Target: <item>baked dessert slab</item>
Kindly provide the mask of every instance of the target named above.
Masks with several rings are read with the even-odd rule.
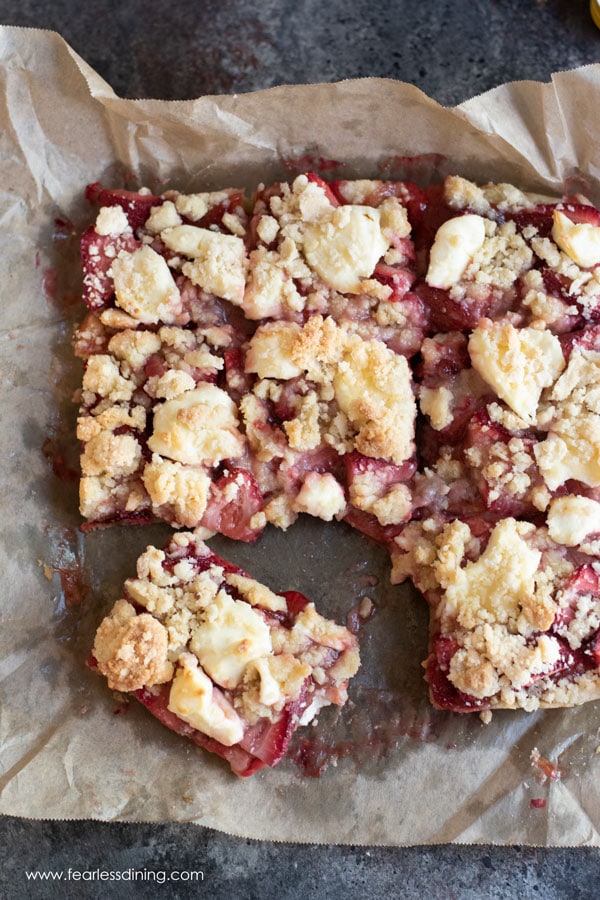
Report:
[[[81,509],[88,525],[163,519],[176,527],[208,530],[252,542],[268,523],[286,530],[300,514],[345,521],[391,549],[394,582],[409,577],[431,606],[431,651],[425,667],[434,705],[455,711],[573,705],[597,695],[597,591],[600,503],[600,213],[581,195],[558,200],[526,194],[510,184],[477,185],[456,175],[430,187],[372,180],[326,182],[312,173],[260,188],[250,200],[234,189],[203,194],[135,194],[92,187],[89,194],[101,209],[82,242],[85,299],[89,310],[74,343],[85,364],[79,423],[82,454]],[[158,687],[145,700],[161,711]]]
[[[424,247],[425,276],[414,288],[430,312],[431,330],[423,342],[415,371],[421,418],[418,443],[419,469],[411,482],[413,520],[390,542],[394,583],[409,577],[430,605],[430,653],[424,664],[433,706],[458,712],[575,705],[599,697],[598,642],[599,461],[597,392],[600,240],[600,213],[581,196],[555,201],[531,197],[508,185],[478,186],[454,176],[430,191],[435,205],[429,215],[436,225],[427,232],[414,229],[416,245]]]
[[[415,373],[422,422],[419,444],[420,471],[413,485],[413,502],[422,517],[439,512],[451,516],[511,516],[533,520],[546,514],[554,498],[569,493],[595,499],[600,482],[596,470],[598,456],[596,391],[599,341],[600,291],[597,269],[600,259],[600,213],[580,196],[552,203],[527,196],[510,185],[488,185],[481,188],[457,177],[448,178],[441,189],[439,218],[444,220],[428,243],[425,279],[415,289],[430,306],[432,332],[424,339]],[[450,251],[456,240],[464,255]]]
[[[360,666],[357,638],[346,628],[320,615],[308,599],[294,590],[278,594],[213,553],[198,536],[181,530],[174,535],[163,550],[150,545],[137,561],[137,577],[126,580],[123,596],[99,625],[89,665],[106,677],[110,689],[132,695],[166,726],[226,760],[236,775],[248,776],[266,766],[274,766],[283,758],[295,729],[312,721],[324,705],[345,705],[349,682]]]
[[[433,519],[411,523],[394,543],[392,581],[397,584],[409,576],[430,605],[430,653],[424,665],[433,706],[456,712],[471,712],[496,709],[536,709],[540,707],[569,707],[600,697],[600,566],[594,541],[585,544],[585,535],[580,535],[581,543],[573,547],[551,539],[548,528],[509,517],[492,522],[481,519]],[[600,520],[583,525],[583,508],[579,532],[599,530]],[[600,504],[594,502],[596,517],[600,511]]]
[[[254,541],[268,522],[286,529],[301,512],[329,520],[353,515],[388,525],[406,521],[408,494],[403,485],[414,472],[415,401],[408,358],[419,348],[425,323],[422,305],[411,289],[416,273],[406,206],[409,190],[402,183],[340,182],[334,190],[314,174],[259,190],[251,201],[234,189],[186,196],[173,191],[161,196],[89,187],[88,196],[100,206],[95,222],[82,237],[83,293],[89,313],[75,334],[75,351],[85,361],[78,432],[82,444],[80,506],[87,527],[162,519],[177,527],[202,527],[241,540]]]

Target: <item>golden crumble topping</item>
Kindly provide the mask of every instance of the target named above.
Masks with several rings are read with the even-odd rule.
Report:
[[[101,672],[106,676],[111,689],[122,691],[130,691],[168,681],[172,676],[172,667],[167,660],[167,631],[153,616],[145,614],[136,615],[133,606],[122,599],[116,603],[110,615],[104,619],[97,631],[93,649],[93,653]]]

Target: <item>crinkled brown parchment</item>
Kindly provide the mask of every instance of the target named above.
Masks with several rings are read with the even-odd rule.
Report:
[[[352,702],[339,714],[329,711],[295,740],[292,758],[245,781],[233,777],[226,766],[164,729],[142,709],[115,696],[84,666],[95,628],[147,543],[167,540],[167,526],[110,529],[83,536],[78,531],[74,392],[80,379],[79,363],[70,354],[70,335],[78,316],[77,232],[90,216],[81,195],[87,182],[193,190],[255,184],[311,167],[331,175],[426,179],[454,172],[479,180],[510,180],[527,189],[560,193],[566,183],[600,200],[600,119],[588,113],[600,100],[600,65],[556,75],[550,85],[527,82],[507,85],[453,109],[444,109],[412,86],[378,78],[296,87],[181,102],[121,100],[56,34],[2,27],[0,31],[0,267],[2,272],[0,482],[2,503],[0,661],[0,812],[29,817],[190,821],[252,838],[333,843],[414,844],[452,841],[600,846],[600,705],[535,713],[496,713],[492,722],[430,711],[420,666],[426,651],[426,609],[410,590],[389,585],[387,554],[347,527],[302,520],[286,534],[268,530],[253,547],[215,539],[213,547],[277,589],[298,588],[318,601],[325,612],[343,617],[365,596],[377,603],[377,614],[361,631],[364,665],[351,690]],[[557,765],[561,776],[541,782],[542,770],[529,762],[533,748]],[[319,779],[306,774],[324,769]]]

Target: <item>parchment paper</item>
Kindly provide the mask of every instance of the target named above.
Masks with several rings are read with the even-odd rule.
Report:
[[[0,662],[1,812],[26,817],[195,822],[247,837],[305,842],[415,844],[453,841],[553,845],[600,845],[600,703],[568,711],[495,714],[492,723],[430,711],[420,664],[426,653],[426,610],[410,590],[390,586],[387,554],[347,527],[304,520],[284,534],[270,530],[252,547],[215,538],[214,548],[279,590],[297,587],[341,619],[365,595],[377,604],[377,614],[361,631],[364,665],[351,690],[352,702],[338,715],[325,710],[318,725],[297,736],[290,759],[245,781],[233,777],[225,765],[167,731],[134,703],[126,705],[83,665],[96,627],[146,544],[166,541],[168,527],[112,528],[83,537],[78,530],[74,391],[82,374],[70,351],[71,331],[78,317],[77,233],[91,215],[80,197],[87,182],[193,190],[255,184],[311,167],[333,175],[426,179],[454,172],[480,180],[511,180],[524,188],[547,192],[575,186],[599,201],[600,117],[590,114],[600,103],[600,65],[555,75],[551,84],[513,83],[452,109],[443,109],[412,86],[377,78],[177,102],[123,101],[56,34],[2,27],[0,33],[0,269],[2,277],[0,484],[2,507]],[[560,778],[542,782],[529,757],[534,748],[560,768]],[[320,779],[309,775],[327,761]]]

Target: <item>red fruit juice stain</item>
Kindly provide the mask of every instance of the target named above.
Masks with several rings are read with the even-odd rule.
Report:
[[[70,292],[59,290],[58,276],[58,272],[56,268],[50,267],[43,271],[42,278],[42,289],[46,300],[49,305],[57,309],[63,310],[69,309],[79,304],[81,300],[80,295],[76,292],[72,291]]]
[[[49,266],[42,271],[42,290],[48,305],[61,309],[69,308],[80,302],[80,294],[75,291],[66,291],[60,283],[61,277],[62,263],[59,262],[59,267]],[[70,242],[77,239],[77,232],[71,220],[60,218],[55,219],[52,240],[55,245],[59,245],[59,253],[63,256],[68,253]],[[36,268],[40,268],[42,264],[42,255],[36,250],[35,261]]]
[[[57,567],[53,567],[53,571],[59,575],[63,592],[65,605],[68,609],[82,605],[88,597],[90,593],[90,588],[85,582],[80,564],[77,562],[73,566]]]
[[[346,742],[335,745],[329,743],[323,739],[312,740],[303,737],[294,749],[288,751],[287,755],[299,768],[303,776],[319,778],[330,764],[337,765],[338,761],[345,757],[354,758],[355,762],[360,763],[360,759],[357,759],[356,749],[351,742]]]
[[[346,618],[346,626],[352,634],[358,634],[360,630],[377,612],[377,606],[368,597],[364,597],[354,605],[349,611]]]
[[[55,305],[57,301],[57,297],[58,275],[57,270],[53,267],[49,267],[44,270],[42,276],[42,288],[46,299],[50,304]]]
[[[306,154],[295,157],[281,157],[281,162],[285,169],[292,173],[301,174],[308,170],[314,170],[322,172],[329,171],[342,167],[344,163],[314,154]]]
[[[351,759],[358,770],[368,763],[383,759],[405,738],[425,742],[435,739],[432,722],[426,719],[421,720],[415,710],[398,710],[397,697],[391,695],[389,691],[368,690],[362,693],[369,694],[358,699],[355,712],[348,720],[348,728],[352,730],[352,736],[336,739],[322,730],[313,737],[304,736],[294,742],[287,755],[299,769],[303,776],[319,778],[330,765],[336,766],[342,759]]]
[[[65,449],[61,445],[60,437],[57,434],[46,437],[42,445],[42,453],[51,466],[53,474],[62,481],[68,483],[77,481],[79,477],[78,471],[67,462]]]
[[[446,155],[435,153],[426,153],[412,156],[393,155],[383,160],[379,165],[380,171],[388,178],[400,178],[419,181],[424,175],[430,177],[431,171],[435,172],[441,170],[447,159]]]
[[[44,575],[50,581],[55,574],[59,577],[62,589],[64,605],[67,609],[80,606],[90,597],[91,591],[84,574],[82,563],[77,552],[78,538],[76,530],[72,528],[65,528],[59,535],[55,535],[50,538],[52,547],[52,560],[40,562],[43,566]]]

